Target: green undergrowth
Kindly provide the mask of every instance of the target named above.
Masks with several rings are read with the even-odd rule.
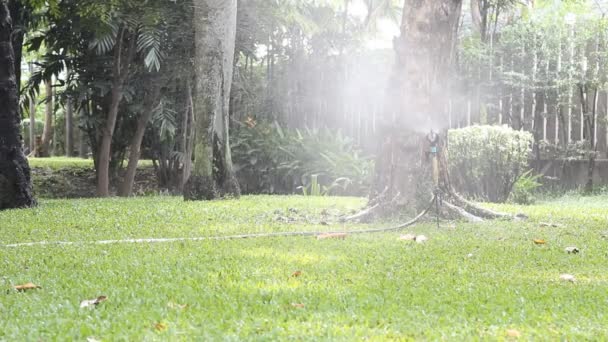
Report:
[[[54,245],[12,248],[0,247],[0,340],[182,340],[504,340],[518,335],[525,340],[603,340],[608,338],[608,277],[607,272],[608,197],[570,198],[525,207],[500,205],[494,208],[529,214],[530,220],[514,222],[497,221],[474,224],[442,222],[439,230],[431,221],[411,228],[407,231],[429,237],[425,244],[398,240],[400,233],[352,235],[343,240],[317,240],[312,237],[269,238],[147,244],[96,244]],[[355,198],[250,196],[237,200],[189,203],[170,197],[68,201],[64,200],[43,201],[37,209],[0,212],[0,245],[36,241],[86,241],[131,238],[195,237],[259,232],[348,230],[372,227],[339,223],[337,217],[363,206],[364,200]],[[80,301],[106,295],[108,299],[94,308],[79,308]],[[43,288],[22,293],[12,290],[13,285],[33,282]],[[574,274],[576,282],[559,281],[560,274]],[[578,246],[580,254],[566,254],[564,247]],[[534,239],[547,241],[540,245],[533,244]]]

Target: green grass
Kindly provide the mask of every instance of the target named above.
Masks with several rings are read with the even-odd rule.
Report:
[[[53,170],[64,169],[93,169],[94,165],[92,159],[71,158],[65,157],[53,157],[49,158],[28,158],[30,166],[36,168],[48,168]],[[152,167],[152,160],[141,160],[139,163],[139,167]]]
[[[499,206],[503,210],[530,214],[527,222],[445,223],[439,230],[431,223],[412,227],[410,231],[430,237],[426,244],[397,241],[398,233],[350,236],[345,240],[318,240],[308,237],[142,244],[43,246],[15,248],[0,247],[0,318],[0,340],[107,340],[350,340],[505,340],[509,329],[516,329],[525,340],[608,340],[608,279],[607,266],[608,197],[572,198],[525,207]],[[162,198],[61,201],[45,201],[34,210],[0,212],[1,244],[36,241],[81,241],[145,237],[185,237],[208,236],[240,232],[357,229],[360,225],[318,224],[363,205],[361,198],[253,197],[238,200],[186,204],[178,198]],[[79,309],[80,301],[102,295],[109,299],[94,309]],[[39,284],[43,288],[20,294],[10,286],[28,282]],[[576,283],[559,282],[562,272],[576,275]],[[562,250],[571,244],[581,248],[581,254],[569,255]],[[532,239],[546,239],[546,246],[533,245]],[[540,222],[558,223],[559,227],[541,227]],[[297,270],[302,271],[301,277],[290,277]],[[154,329],[159,322],[167,329]],[[322,218],[324,211],[332,215]]]

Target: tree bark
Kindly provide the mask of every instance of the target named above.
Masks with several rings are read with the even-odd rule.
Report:
[[[13,31],[9,9],[5,0],[0,0],[0,210],[16,208],[33,207],[36,203],[32,191],[30,170],[28,162],[23,153],[20,138],[20,122],[18,89],[16,81],[15,68],[15,58],[11,39]]]
[[[195,14],[195,69],[196,79],[194,99],[195,132],[194,169],[184,188],[184,199],[189,200],[209,200],[225,194],[240,195],[240,189],[233,170],[229,142],[229,108],[232,79],[236,32],[237,0],[195,0],[194,4]]]
[[[124,94],[124,86],[127,81],[130,63],[135,55],[136,45],[136,37],[129,32],[127,28],[122,27],[119,32],[114,50],[113,67],[113,76],[110,107],[105,120],[105,125],[102,129],[101,140],[98,153],[97,168],[97,194],[100,198],[109,196],[109,174],[112,140],[118,116],[118,110]]]

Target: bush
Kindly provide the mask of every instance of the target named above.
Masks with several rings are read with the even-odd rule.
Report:
[[[352,140],[338,133],[324,129],[284,130],[276,123],[256,123],[251,119],[247,123],[240,123],[238,128],[234,131],[232,139],[233,160],[239,181],[245,193],[294,193],[298,188],[302,189],[309,188],[313,182],[324,190],[323,194],[342,195],[362,195],[367,193],[373,164],[369,158],[363,157]]]
[[[529,205],[534,203],[536,199],[535,194],[536,191],[542,184],[538,182],[542,175],[533,174],[533,170],[529,170],[522,175],[516,182],[514,186],[513,190],[510,195],[510,201],[518,204]]]
[[[495,202],[506,202],[515,184],[528,168],[528,158],[531,152],[533,137],[530,132],[517,131],[505,126],[474,126],[449,131],[449,164],[452,183],[456,190],[471,198]]]

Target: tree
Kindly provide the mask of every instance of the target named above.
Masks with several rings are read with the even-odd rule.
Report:
[[[14,63],[15,57],[11,40],[13,32],[10,14],[6,0],[0,0],[0,210],[12,208],[22,208],[34,206],[36,202],[33,197],[29,164],[22,151],[20,135],[20,125],[19,102]]]
[[[195,132],[194,169],[184,188],[184,196],[186,200],[209,200],[225,194],[240,195],[240,189],[233,170],[229,136],[229,108],[235,47],[237,8],[237,0],[194,0],[195,52],[195,70],[196,78],[194,99]]]
[[[472,204],[453,191],[449,179],[443,139],[438,133],[447,129],[445,113],[446,103],[445,95],[451,80],[451,71],[462,2],[457,0],[410,0],[405,2],[401,27],[401,36],[394,40],[396,62],[393,77],[389,85],[389,104],[384,117],[382,137],[377,160],[374,186],[372,194],[371,208],[394,208],[394,204],[410,207],[419,207],[422,198],[426,199],[431,195],[438,206],[441,195],[445,209],[464,217],[477,220],[481,217],[500,217],[506,215],[488,211]],[[455,205],[448,203],[449,198]],[[380,207],[376,203],[386,204]]]
[[[54,97],[53,95],[54,91],[52,85],[52,79],[48,79],[50,80],[45,81],[46,97],[46,108],[45,113],[44,128],[43,132],[42,139],[41,151],[37,152],[43,157],[50,157],[51,151],[51,141],[53,136],[54,130],[53,117],[54,119]]]
[[[449,77],[461,9],[462,1],[446,0],[437,1],[425,0],[412,0],[406,1],[403,11],[401,30],[401,36],[393,40],[396,54],[396,63],[393,76],[389,86],[389,104],[385,114],[382,144],[378,158],[373,197],[388,191],[387,195],[414,194],[417,187],[423,183],[420,178],[420,170],[416,170],[420,157],[420,143],[424,141],[424,133],[433,130],[437,132],[445,128],[444,105],[445,99],[443,95],[447,89],[446,85],[450,81]],[[396,171],[395,167],[401,162],[409,169]],[[408,179],[401,185],[396,184],[397,179]]]

